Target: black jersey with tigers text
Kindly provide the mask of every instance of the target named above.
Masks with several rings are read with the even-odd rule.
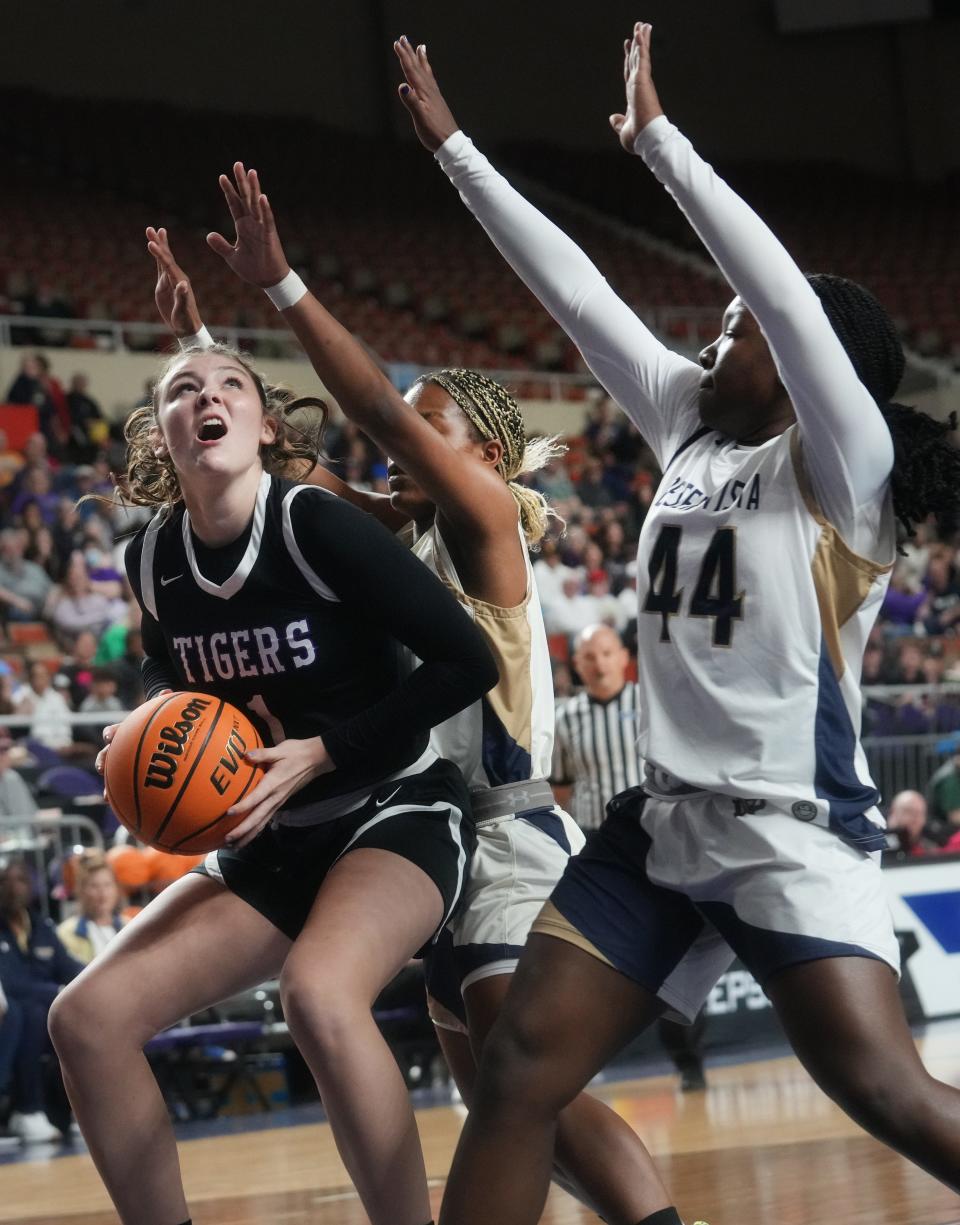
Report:
[[[297,792],[296,805],[341,795],[380,780],[418,760],[427,747],[430,727],[479,698],[496,679],[496,668],[480,634],[444,587],[378,521],[325,490],[262,474],[251,524],[236,542],[216,549],[204,546],[193,531],[184,505],[160,513],[133,538],[126,555],[127,572],[143,613],[144,646],[152,665],[161,664],[162,683],[148,684],[148,694],[164,686],[215,693],[251,714],[270,740],[321,736],[337,768]],[[424,665],[405,677],[399,644],[412,649]]]

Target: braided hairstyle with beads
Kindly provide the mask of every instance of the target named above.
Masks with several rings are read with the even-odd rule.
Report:
[[[894,465],[890,479],[894,513],[908,537],[913,535],[915,526],[933,515],[942,536],[952,535],[960,524],[960,453],[948,437],[958,426],[955,412],[942,422],[927,414],[892,401],[905,369],[905,357],[895,324],[874,296],[861,286],[845,278],[827,274],[815,274],[807,277],[862,383],[876,400],[890,431],[894,448]]]
[[[504,478],[519,508],[521,526],[528,545],[536,546],[546,533],[548,517],[556,514],[542,494],[518,482],[515,478],[538,470],[551,460],[565,453],[566,447],[557,437],[537,437],[528,440],[521,410],[515,398],[500,384],[475,370],[462,368],[449,368],[432,372],[417,379],[414,386],[435,382],[451,397],[468,419],[481,441],[495,440],[500,442],[503,450],[497,469]]]

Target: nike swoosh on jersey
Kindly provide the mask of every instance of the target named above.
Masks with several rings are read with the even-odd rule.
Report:
[[[183,572],[169,578],[161,576],[160,581],[161,586],[164,587],[177,580],[183,576]]]
[[[375,800],[375,807],[377,808],[382,807],[388,803],[398,793],[401,788],[398,786],[389,796],[382,800],[379,799]]]

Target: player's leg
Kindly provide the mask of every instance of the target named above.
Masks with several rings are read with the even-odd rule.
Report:
[[[846,843],[828,829],[795,819],[789,811],[737,818],[722,796],[702,801],[697,827],[697,863],[651,858],[652,870],[682,873],[695,881],[702,898],[697,904],[767,991],[798,1054],[820,1086],[864,1127],[954,1187],[960,1189],[960,1092],[934,1080],[923,1068],[907,1026],[896,983],[899,953],[877,857]],[[698,871],[712,876],[696,881]]]
[[[50,1028],[72,1106],[96,1166],[125,1225],[177,1225],[188,1217],[181,1181],[175,1141],[166,1106],[143,1051],[144,1044],[159,1031],[203,1007],[276,975],[291,943],[255,909],[212,880],[192,873],[169,887],[136,918],[81,975],[60,994],[51,1009]]]
[[[452,943],[443,939],[451,935],[448,928],[426,958],[428,979],[428,1007],[441,1051],[464,1104],[469,1111],[472,1103],[480,1048],[498,1012],[512,975],[501,975],[485,980],[489,987],[467,988],[474,997],[474,1020],[472,1032],[467,1026],[467,1016],[455,968],[452,963],[453,955]],[[597,1209],[583,1188],[574,1184],[555,1164],[552,1181],[597,1214]],[[444,994],[443,985],[448,976],[456,996],[449,1006],[437,997]],[[478,1018],[478,1010],[487,1015],[485,1021]],[[479,1043],[477,1056],[472,1045],[474,1040]]]
[[[387,807],[376,797],[350,818],[353,831],[323,882],[283,971],[281,988],[286,1019],[317,1081],[339,1150],[373,1225],[424,1225],[431,1216],[422,1155],[409,1096],[398,1066],[370,1013],[377,995],[411,957],[425,947],[452,912],[462,888],[474,835],[468,822],[469,798],[460,771],[442,759],[421,773],[389,786]]]
[[[606,1061],[628,1040],[657,1018],[667,1004],[691,1019],[732,954],[683,895],[651,885],[645,873],[650,837],[639,827],[639,799],[591,835],[583,852],[569,860],[562,878],[537,921],[484,1046],[474,1098],[448,1184],[442,1219],[448,1225],[469,1225],[487,1219],[510,1225],[535,1223],[542,1208],[554,1160],[557,1119]],[[615,1210],[630,1210],[623,1202]]]
[[[866,1130],[951,1187],[960,1192],[960,1090],[938,1081],[924,1069],[907,1024],[894,973],[884,961],[853,956],[826,958],[787,968],[770,979],[766,988],[797,1055],[820,1087]]]
[[[419,866],[391,851],[365,847],[346,854],[327,874],[305,927],[295,943],[281,974],[281,999],[292,1036],[314,1074],[341,1155],[373,1225],[424,1225],[431,1217],[423,1160],[411,1104],[400,1070],[372,1016],[371,1008],[379,992],[429,939],[442,921],[445,903],[435,883]]]
[[[459,976],[456,965],[452,929],[448,926],[438,936],[424,955],[423,963],[428,1010],[438,1041],[449,1071],[465,1106],[470,1109],[477,1069],[477,1065],[470,1038]]]
[[[636,1225],[652,1214],[669,1208],[671,1200],[641,1139],[631,1127],[609,1107],[586,1093],[581,1093],[559,1114],[556,1133],[554,1179],[612,1225]],[[502,1007],[512,980],[512,974],[501,974],[476,980],[463,991],[470,1037],[477,1060],[481,1058],[484,1043]]]
[[[552,1172],[558,1115],[627,1040],[657,1018],[662,1006],[656,997],[593,955],[563,940],[533,933],[527,945],[508,993],[485,1044],[472,1104],[451,1170],[440,1219],[448,1225],[472,1225],[495,1220],[501,1225],[533,1225],[540,1217]]]

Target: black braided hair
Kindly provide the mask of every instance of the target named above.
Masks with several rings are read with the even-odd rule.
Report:
[[[948,437],[958,426],[955,412],[942,422],[925,413],[892,401],[905,369],[905,356],[894,322],[873,295],[859,284],[836,275],[816,274],[807,277],[859,377],[878,404],[891,433],[894,449],[894,465],[890,480],[894,513],[907,536],[913,536],[915,526],[933,515],[942,536],[951,536],[960,524],[960,452]]]

